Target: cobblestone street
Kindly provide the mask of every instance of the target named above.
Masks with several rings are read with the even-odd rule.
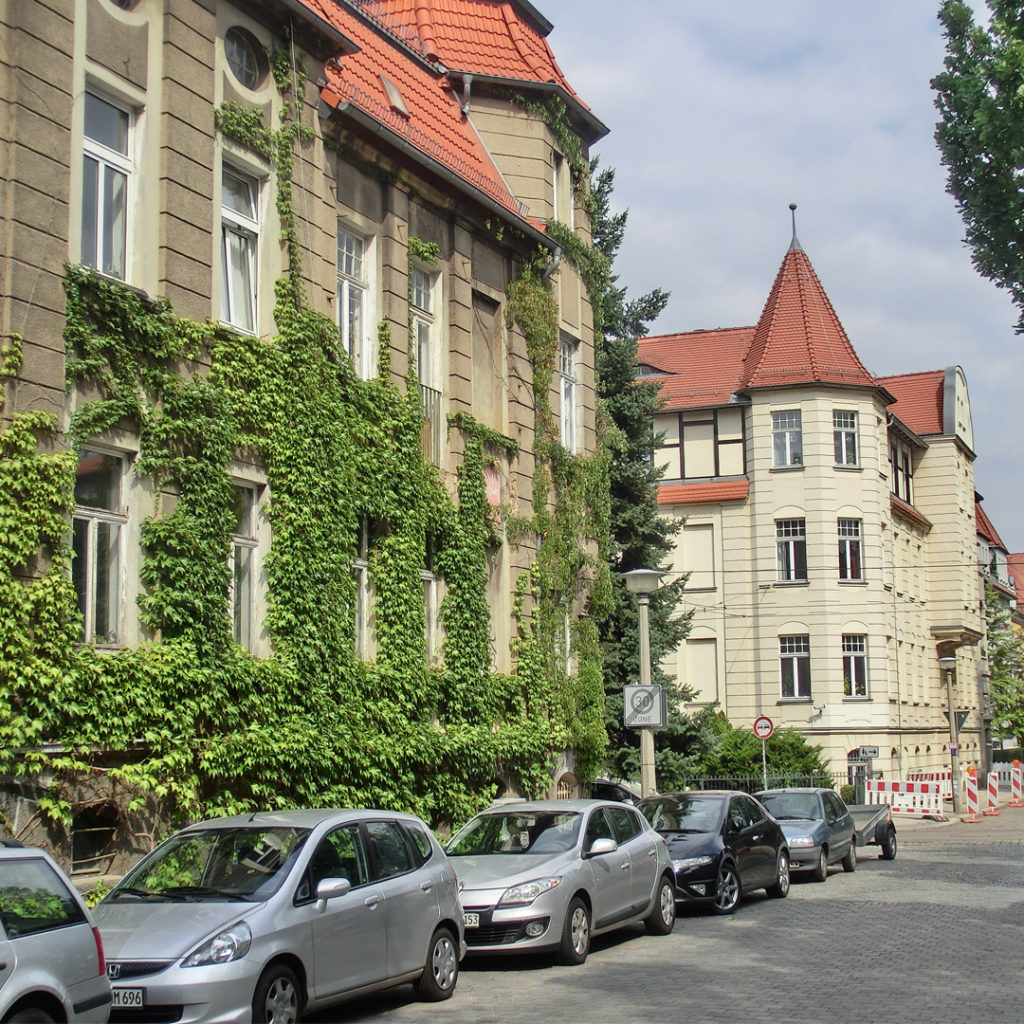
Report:
[[[343,1007],[315,1020],[414,1022],[473,1024],[554,1020],[574,1022],[780,1022],[784,1024],[870,1024],[874,1022],[974,1022],[1019,1024],[1024,998],[1021,942],[1024,931],[1024,809],[1003,808],[1001,815],[973,825],[917,821],[900,823],[900,849],[895,862],[879,860],[873,847],[862,852],[854,875],[834,866],[825,884],[796,879],[788,900],[769,900],[755,893],[728,919],[684,908],[672,936],[657,939],[636,928],[596,940],[588,962],[579,968],[560,967],[539,959],[467,960],[453,1000],[438,1007],[416,1002],[409,986]]]

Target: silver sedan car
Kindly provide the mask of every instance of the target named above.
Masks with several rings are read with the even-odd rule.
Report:
[[[560,963],[583,964],[593,936],[643,920],[649,932],[663,936],[672,931],[675,920],[675,885],[666,843],[635,808],[618,802],[591,800],[502,803],[478,814],[453,836],[446,848],[458,876],[464,910],[468,952],[490,953],[554,951]]]
[[[422,998],[439,1001],[453,995],[464,948],[462,914],[453,867],[423,821],[412,815],[376,810],[308,810],[246,815],[201,822],[170,837],[126,875],[94,911],[107,953],[107,972],[113,984],[114,1018],[119,1021],[256,1021],[265,1024],[292,1024],[306,1011],[405,982],[413,982]]]

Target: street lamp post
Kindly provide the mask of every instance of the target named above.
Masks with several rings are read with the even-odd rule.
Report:
[[[637,596],[639,614],[640,678],[641,686],[651,686],[651,666],[649,624],[649,608],[650,594],[656,589],[663,573],[657,570],[639,568],[623,574],[628,590]],[[644,726],[640,731],[641,769],[641,795],[645,797],[656,794],[654,729]]]
[[[959,768],[959,754],[958,727],[954,695],[954,679],[957,661],[955,655],[946,655],[938,658],[939,667],[945,678],[949,723],[952,800],[954,814],[962,814],[962,800],[960,791]]]

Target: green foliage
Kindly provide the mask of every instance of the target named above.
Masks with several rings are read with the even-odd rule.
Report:
[[[1024,633],[1011,626],[1009,609],[993,586],[986,584],[985,593],[986,626],[985,653],[988,665],[993,734],[1000,739],[1024,736]]]
[[[963,0],[944,0],[938,13],[946,39],[945,70],[931,81],[940,118],[935,135],[948,175],[947,190],[955,199],[965,225],[975,268],[999,287],[1008,290],[1019,312],[1016,330],[1024,333],[1024,195],[1019,184],[1024,167],[1024,20],[1018,0],[988,0],[991,18],[988,28],[974,22],[971,6]]]
[[[760,775],[763,769],[761,740],[748,730],[733,728],[720,714],[719,729],[712,737],[711,747],[703,756],[700,764],[701,774],[708,776],[740,777]],[[804,735],[792,728],[778,730],[766,741],[765,748],[769,774],[777,776],[810,776],[828,774],[828,762],[821,760],[822,746],[809,744]]]
[[[218,132],[245,145],[268,161],[273,161],[275,154],[275,142],[273,132],[267,128],[262,110],[244,106],[234,101],[226,101],[214,113],[214,126]]]

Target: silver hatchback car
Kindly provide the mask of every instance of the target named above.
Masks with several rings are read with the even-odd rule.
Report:
[[[452,996],[464,947],[462,915],[453,868],[425,824],[413,815],[377,810],[308,810],[246,815],[201,822],[170,837],[126,875],[94,911],[107,951],[107,970],[113,984],[114,1021],[256,1021],[265,1024],[293,1024],[304,1012],[401,983],[413,982],[422,998],[438,1001]]]
[[[636,809],[621,802],[590,800],[502,803],[479,813],[452,837],[446,848],[458,876],[464,910],[468,951],[483,953],[554,951],[562,964],[581,964],[586,960],[592,936],[643,920],[649,932],[663,936],[673,930],[676,908],[674,876],[666,844]]]
[[[59,867],[45,851],[0,838],[0,1021],[10,1024],[17,1022],[106,1022],[111,1009],[111,988],[105,973],[103,944],[87,907]]]

